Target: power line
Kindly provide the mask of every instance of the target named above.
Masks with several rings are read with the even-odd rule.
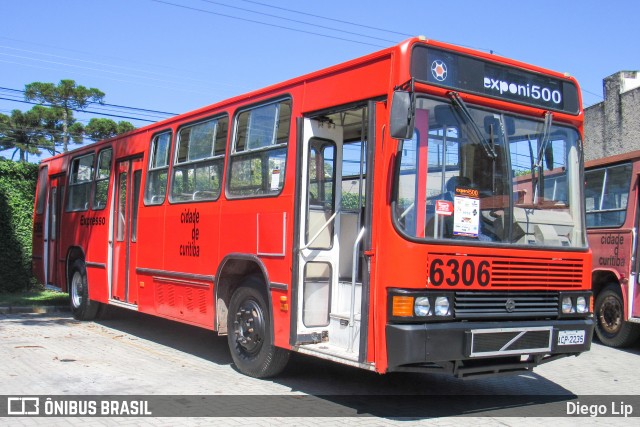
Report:
[[[0,45],[0,48],[5,49],[50,57],[73,61],[101,66],[103,66],[146,74],[175,79],[175,76],[142,69],[110,64],[109,63],[80,59],[75,57],[65,56],[31,50],[8,46],[4,45]],[[197,79],[189,77],[179,77],[182,79],[191,81],[199,84],[204,83],[208,84],[211,83],[209,80]],[[136,75],[120,72],[104,70],[104,71],[116,74],[132,77],[140,77]],[[32,59],[27,57],[21,57],[14,55],[5,54],[5,56],[14,56],[19,58]],[[154,79],[159,81],[166,82],[166,80]],[[145,79],[150,77],[144,76]],[[96,69],[88,68],[92,70]],[[78,66],[74,64],[73,66]]]
[[[163,83],[175,84],[175,80],[169,80],[155,77],[134,75],[127,73],[99,68],[85,66],[50,60],[6,53],[0,52],[0,55],[3,56],[26,60],[41,62],[48,64],[66,66],[86,70],[93,72],[99,72],[119,76],[125,77],[142,78],[156,82]],[[70,59],[63,57],[59,57],[63,59]],[[87,63],[92,61],[83,61]],[[76,61],[82,61],[81,59]],[[52,56],[56,55],[49,55]]]
[[[146,86],[164,90],[178,90],[184,92],[188,92],[202,94],[202,88],[199,90],[184,88],[176,88],[175,85],[171,86],[164,86],[152,84],[149,84],[145,82],[134,81],[104,76],[101,76],[101,78],[118,82],[127,83]],[[4,60],[0,60],[0,63],[15,64],[35,68],[49,70],[60,71],[59,69],[50,67],[39,66],[31,64],[26,64],[18,62]],[[65,70],[65,72],[85,76],[96,77],[95,73],[85,73],[73,70]],[[60,65],[73,67],[77,67],[74,65],[60,63]],[[42,61],[37,59],[31,59],[35,61]]]
[[[156,120],[143,119],[142,118],[134,117],[104,113],[96,111],[89,110],[69,109],[73,111],[88,113],[104,116],[111,117],[127,119],[147,122],[155,124]],[[22,103],[34,105],[42,105],[52,107],[52,105],[48,104],[43,104],[35,102],[14,99],[10,98],[0,97],[0,100],[5,100]]]
[[[385,48],[386,46],[340,37],[299,29],[264,22],[235,16],[207,10],[173,3],[160,0],[150,0],[150,1],[171,6],[208,14],[220,16],[233,19],[267,26],[277,28],[313,35],[332,39],[350,42],[365,45]]]
[[[106,55],[98,55],[104,58],[110,59],[114,59],[118,61],[123,61],[127,63],[137,63],[142,65],[151,66],[155,68],[163,68],[169,70],[183,72],[193,72],[193,70],[186,70],[175,67],[169,66],[165,63],[153,63],[140,61],[135,58],[124,58]],[[98,52],[90,52],[74,49],[29,41],[2,36],[0,36],[0,39],[3,39],[21,43],[44,47],[48,49],[56,49],[64,51],[77,53],[85,55],[90,55],[94,56]],[[215,82],[209,80],[197,79],[189,77],[179,77],[180,79],[203,83],[213,84],[226,87],[242,87],[235,84]],[[140,70],[128,67],[101,63],[96,63],[99,64],[106,65],[112,67],[125,69],[133,71],[138,71],[169,77],[173,77],[173,76],[160,73],[156,73],[149,71]],[[74,58],[70,58],[68,59],[77,60]],[[15,48],[15,50],[21,50],[16,48]],[[76,59],[80,61],[84,60]],[[22,50],[27,52],[27,50]]]
[[[100,105],[113,107],[122,108],[130,110],[140,111],[153,113],[157,113],[165,115],[174,116],[178,114],[176,113],[165,112],[161,111],[142,108],[123,106],[114,104],[104,103]],[[14,92],[24,94],[25,92],[24,90],[8,88],[4,87],[0,87],[0,90],[2,90]]]
[[[176,114],[134,107],[130,107],[113,104],[106,104],[93,103],[93,110],[81,110],[75,109],[73,111],[90,113],[100,115],[112,117],[129,119],[150,122],[155,122],[158,120],[148,120],[139,116],[135,117],[106,113],[95,110],[112,111],[119,112],[108,108],[102,108],[103,106],[135,111],[144,112],[140,115],[148,117],[154,117],[157,119],[161,119],[168,118],[166,116],[175,116]],[[13,98],[7,98],[6,96],[18,96],[16,95],[6,95],[4,97],[0,97],[0,99],[29,104],[34,105],[46,105],[50,107],[53,105],[27,101],[23,99]],[[0,91],[7,91],[18,94],[24,94],[25,91],[11,88],[0,87]],[[146,111],[154,113],[158,113],[164,115],[163,117],[156,114],[144,114]]]
[[[585,89],[581,87],[581,89],[582,91],[594,96],[595,96],[599,99],[604,99],[602,95],[601,94],[597,94],[588,90]]]
[[[256,1],[248,0],[240,0],[242,1],[255,4],[266,7],[282,10],[289,12],[313,17],[341,23],[374,30],[398,35],[406,37],[411,37],[416,34],[409,34],[380,28],[361,24],[329,17],[298,11],[282,7],[267,4]]]
[[[29,130],[41,132],[47,135],[52,135],[52,136],[56,135],[59,137],[63,137],[65,133],[61,130],[49,129],[37,126],[24,126],[17,130],[21,131],[25,131]],[[100,141],[98,140],[82,134],[83,140],[87,139],[93,142]],[[11,126],[0,124],[0,128],[2,128],[6,131],[7,130],[12,130]]]
[[[319,15],[286,8],[251,0],[240,0],[249,3],[256,4],[262,6],[281,10],[302,15],[310,16],[315,18],[328,20],[345,24],[387,33],[399,35],[405,37],[413,37],[417,35],[415,34],[404,33],[392,30],[365,25],[357,23]],[[460,46],[473,49],[481,50],[493,53],[499,53],[492,49],[476,47],[460,44],[458,45]],[[372,37],[365,35],[359,34],[364,37]],[[201,0],[205,2],[209,0]],[[394,44],[398,42],[394,40]],[[315,25],[314,23],[309,25]],[[341,29],[336,31],[342,31]]]
[[[343,33],[372,39],[382,41],[389,42],[395,44],[397,41],[377,37],[340,29],[334,27],[330,27],[305,21],[298,20],[284,17],[277,15],[270,14],[249,9],[229,5],[215,1],[209,0],[200,0],[207,3],[221,6],[243,11],[257,14],[269,17],[305,25],[311,25],[315,27],[320,28],[326,29]]]

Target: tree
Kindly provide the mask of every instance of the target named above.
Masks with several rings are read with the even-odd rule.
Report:
[[[32,109],[42,111],[43,131],[49,142],[45,148],[53,155],[58,152],[55,148],[63,143],[63,113],[61,109],[57,108],[51,108],[40,106],[36,106]],[[78,144],[83,143],[83,126],[79,123],[73,123],[69,128],[69,133],[73,141]]]
[[[68,150],[68,142],[71,136],[70,128],[73,123],[73,110],[83,110],[92,103],[98,103],[102,104],[105,94],[101,91],[95,88],[89,88],[79,85],[73,80],[61,80],[57,86],[52,83],[48,83],[36,82],[25,85],[25,100],[37,101],[43,104],[47,104],[62,111],[62,140],[64,153]]]
[[[127,121],[119,121],[117,125],[117,135],[132,131],[136,129],[134,125],[131,123]]]
[[[85,135],[94,140],[100,140],[109,138],[136,129],[130,122],[121,121],[117,123],[111,119],[101,118],[92,118],[84,129]]]
[[[20,153],[19,160],[24,163],[26,153],[35,154],[41,154],[40,148],[44,148],[53,153],[55,141],[47,136],[53,138],[57,131],[52,120],[55,114],[51,109],[40,106],[36,106],[25,113],[17,109],[12,111],[10,116],[0,114],[0,150],[13,149]]]

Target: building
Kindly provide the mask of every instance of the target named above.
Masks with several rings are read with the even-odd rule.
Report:
[[[592,160],[628,152],[640,149],[640,71],[621,71],[603,79],[604,100],[585,109],[585,123],[584,127],[585,149],[585,161]]]

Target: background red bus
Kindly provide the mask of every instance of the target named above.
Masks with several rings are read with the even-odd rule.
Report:
[[[419,37],[376,53],[221,102],[41,162],[34,218],[34,269],[41,282],[70,292],[74,317],[92,320],[107,303],[226,333],[234,362],[243,373],[259,377],[275,375],[284,367],[291,350],[374,371],[443,371],[459,376],[517,372],[560,357],[579,354],[590,348],[593,325],[589,273],[591,261],[584,225],[581,143],[583,113],[577,82],[563,74]],[[546,175],[561,169],[564,189],[555,196],[543,192]],[[527,192],[518,187],[528,173]]]
[[[634,344],[640,335],[640,292],[637,285],[638,263],[638,178],[640,174],[640,150],[630,153],[587,162],[585,165],[586,197],[586,216],[589,240],[593,253],[593,269],[592,278],[595,303],[594,312],[597,319],[596,333],[599,339],[608,346],[622,347]]]

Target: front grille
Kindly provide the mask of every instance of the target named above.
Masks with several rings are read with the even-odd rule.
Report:
[[[541,318],[557,317],[559,312],[559,292],[525,292],[492,292],[482,291],[478,292],[468,291],[455,292],[454,309],[455,319],[464,320],[507,318]]]
[[[550,351],[551,347],[552,327],[536,327],[534,328],[511,328],[503,329],[471,330],[469,356],[471,357],[520,354],[546,352]]]
[[[563,288],[581,288],[584,269],[584,261],[578,258],[551,258],[547,257],[533,258],[507,257],[496,257],[491,260],[491,288],[507,288],[512,289],[530,287]]]

